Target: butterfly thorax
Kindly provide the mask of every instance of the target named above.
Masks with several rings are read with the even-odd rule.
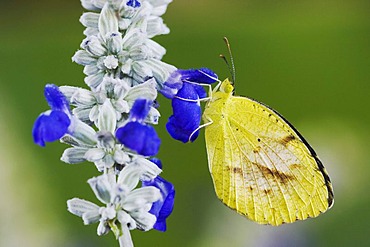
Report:
[[[212,93],[211,98],[207,104],[206,105],[205,110],[203,116],[203,118],[205,122],[209,122],[211,119],[215,120],[215,118],[219,118],[223,116],[225,107],[229,102],[229,100],[232,96],[232,95],[234,88],[231,83],[228,79],[225,79],[221,84],[220,86],[215,87],[215,88]]]

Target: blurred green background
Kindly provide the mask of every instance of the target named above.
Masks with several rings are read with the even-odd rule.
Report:
[[[218,55],[227,51],[221,37],[227,36],[231,43],[237,71],[236,94],[252,97],[271,106],[280,112],[294,124],[312,145],[320,156],[330,175],[334,186],[335,202],[333,208],[318,218],[279,227],[261,226],[247,220],[228,209],[216,198],[208,169],[203,132],[195,143],[185,145],[170,138],[165,130],[165,123],[171,112],[169,101],[160,96],[162,119],[157,129],[163,141],[159,155],[164,164],[163,176],[175,184],[177,191],[175,209],[168,221],[168,231],[164,233],[153,231],[148,232],[132,231],[135,246],[221,247],[226,246],[244,247],[255,246],[370,246],[370,223],[369,168],[370,80],[370,2],[366,0],[314,0],[310,1],[248,0],[175,0],[170,6],[164,18],[172,34],[155,39],[168,49],[164,60],[180,68],[209,67],[216,71],[222,79],[229,76],[228,70]],[[44,85],[49,82],[61,85],[67,84],[84,87],[82,67],[70,61],[83,38],[83,28],[78,20],[83,11],[78,0],[3,1],[0,19],[0,56],[1,60],[0,81],[0,131],[1,135],[0,164],[0,246],[119,246],[112,235],[96,237],[96,225],[83,226],[81,219],[66,212],[66,200],[76,196],[97,202],[85,180],[98,174],[93,164],[67,165],[58,160],[66,146],[58,143],[49,144],[44,149],[33,144],[31,134],[32,125],[39,113],[48,108],[42,94]]]

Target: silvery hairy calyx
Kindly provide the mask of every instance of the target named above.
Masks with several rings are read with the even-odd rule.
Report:
[[[97,198],[96,204],[76,197],[67,202],[69,212],[82,218],[84,225],[98,223],[97,234],[104,235],[113,232],[122,247],[133,246],[129,230],[138,229],[144,231],[155,229],[161,231],[166,231],[166,219],[172,213],[175,191],[173,185],[159,175],[162,171],[161,161],[156,156],[160,146],[160,140],[153,126],[157,124],[160,116],[156,102],[157,92],[177,68],[162,61],[161,60],[167,50],[150,38],[170,32],[161,17],[172,0],[81,0],[83,7],[89,11],[82,14],[80,21],[86,28],[84,32],[86,37],[72,58],[73,62],[84,66],[85,88],[47,84],[43,92],[50,109],[39,115],[33,127],[33,137],[36,144],[44,147],[46,142],[60,141],[70,146],[62,155],[61,160],[71,165],[87,161],[93,163],[101,175],[88,179],[88,183]]]

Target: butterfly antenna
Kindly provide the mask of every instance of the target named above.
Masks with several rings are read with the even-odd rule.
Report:
[[[223,58],[223,60],[226,64],[228,68],[231,75],[232,76],[233,76],[231,67],[226,57],[222,54],[219,55],[219,56],[222,60]]]
[[[227,38],[228,37],[223,37],[224,41],[227,46],[230,58],[231,64],[231,66],[227,63],[229,69],[231,74],[233,83],[235,83],[236,79],[236,72],[235,68],[234,61],[231,49],[230,44]],[[224,59],[225,61],[226,59],[223,55]]]

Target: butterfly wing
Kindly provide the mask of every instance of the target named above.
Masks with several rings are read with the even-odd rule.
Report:
[[[205,113],[205,118],[214,122],[206,127],[206,141],[209,165],[217,196],[226,205],[252,220],[262,224],[278,225],[317,216],[328,209],[333,204],[333,195],[331,183],[324,167],[314,151],[294,127],[289,124],[283,117],[273,110],[249,98],[231,96],[226,101],[220,100],[211,103]]]

